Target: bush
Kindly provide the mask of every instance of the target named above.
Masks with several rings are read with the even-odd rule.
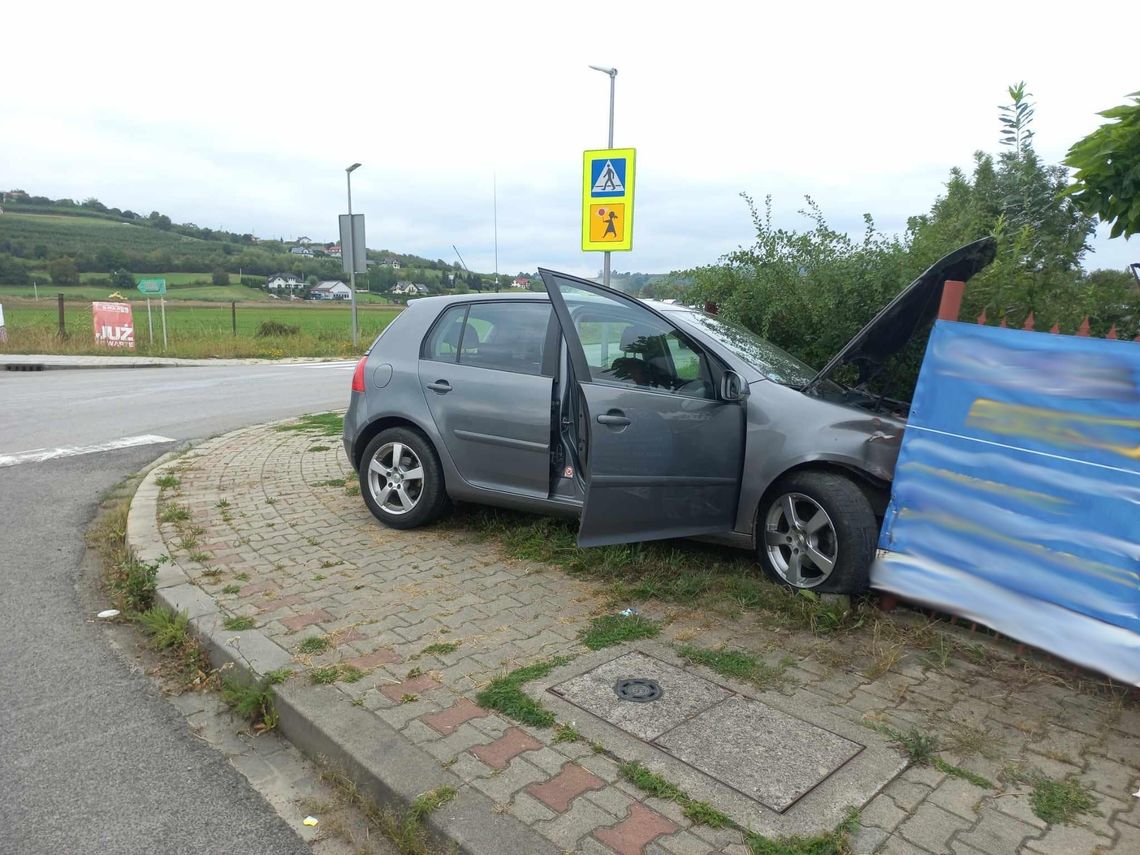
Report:
[[[230,276],[228,272],[223,269],[214,269],[211,275],[213,285],[218,286],[228,286],[230,283]]]
[[[297,325],[290,325],[275,321],[264,321],[259,326],[256,337],[261,338],[295,336],[300,333],[300,327]]]

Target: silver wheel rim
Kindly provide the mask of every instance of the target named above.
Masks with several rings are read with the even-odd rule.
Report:
[[[386,514],[403,515],[413,510],[422,497],[424,485],[424,473],[421,461],[410,447],[400,442],[391,442],[383,445],[370,460],[368,472],[368,484],[372,498]]]
[[[830,578],[838,557],[838,540],[834,525],[826,511],[811,497],[797,493],[786,493],[777,498],[770,507],[765,519],[764,534],[764,545],[769,561],[781,578],[795,588],[814,588]]]

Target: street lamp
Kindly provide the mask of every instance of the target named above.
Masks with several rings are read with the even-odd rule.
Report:
[[[615,81],[617,73],[617,68],[589,65],[589,68],[608,75],[610,79],[608,142],[607,148],[613,149],[614,112]],[[611,255],[610,251],[605,251],[603,265],[603,285],[609,288],[610,280]]]
[[[347,231],[348,243],[348,253],[350,277],[352,340],[354,348],[359,345],[359,332],[357,314],[355,278],[355,253],[353,243],[353,231],[351,189],[351,174],[363,164],[356,162],[346,168],[348,215],[348,227]],[[342,253],[346,250],[342,246]]]

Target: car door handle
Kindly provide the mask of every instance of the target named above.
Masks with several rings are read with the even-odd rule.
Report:
[[[621,427],[628,426],[632,421],[620,411],[615,410],[608,413],[598,415],[596,421],[600,424],[615,427]]]
[[[451,391],[452,387],[448,381],[444,380],[438,380],[432,383],[428,383],[426,387],[431,390],[443,394]]]

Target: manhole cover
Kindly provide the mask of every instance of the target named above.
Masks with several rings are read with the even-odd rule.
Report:
[[[619,679],[613,688],[619,699],[639,703],[645,703],[655,701],[662,697],[663,692],[659,683],[654,680],[643,678]]]

